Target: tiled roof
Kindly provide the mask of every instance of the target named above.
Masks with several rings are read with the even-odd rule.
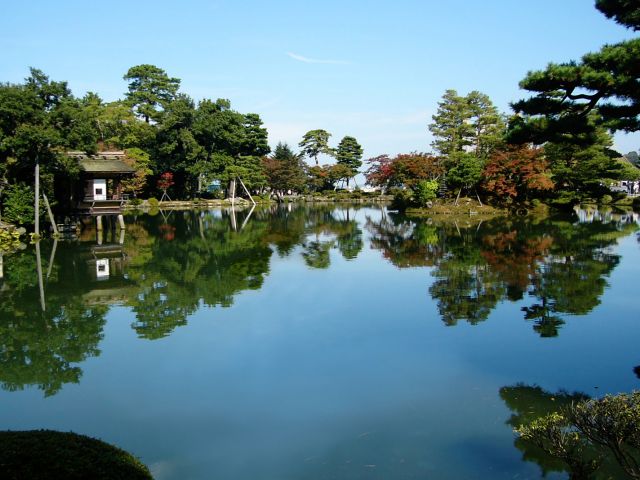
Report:
[[[134,173],[135,169],[127,164],[124,160],[126,159],[126,154],[121,151],[114,151],[112,152],[100,152],[95,155],[88,155],[83,152],[67,152],[68,156],[77,159],[82,170],[89,173]]]

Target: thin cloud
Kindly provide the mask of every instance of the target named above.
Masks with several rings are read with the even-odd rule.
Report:
[[[327,64],[342,65],[346,65],[350,62],[340,60],[324,59],[318,59],[310,58],[297,54],[291,52],[287,52],[288,56],[293,59],[304,63],[315,64]]]

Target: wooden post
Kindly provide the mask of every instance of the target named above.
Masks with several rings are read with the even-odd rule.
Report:
[[[460,188],[455,201],[454,205],[456,206],[458,205],[458,201],[462,190],[462,188]]]
[[[1,253],[0,254],[0,280],[4,279],[3,278],[3,257]]]
[[[96,216],[96,220],[97,230],[98,232],[102,232],[103,228],[102,220],[102,216],[101,215],[97,215],[99,216]]]
[[[476,196],[479,203],[482,208],[483,206],[483,205],[478,194],[477,190],[475,190]]]
[[[122,214],[119,214],[117,217],[119,225],[121,230],[124,231],[126,227],[125,228],[125,224],[124,219]]]
[[[34,206],[35,210],[34,214],[35,218],[35,235],[39,237],[39,230],[40,232],[39,223],[39,207],[40,187],[39,168],[39,164],[38,159],[36,156],[35,175],[35,204]]]
[[[245,191],[248,195],[254,206],[256,205],[256,203],[245,185],[240,177],[238,177],[238,179],[240,182]]]
[[[43,191],[42,195],[47,209],[48,214],[52,227],[52,229],[55,235],[58,235],[58,232],[54,217],[47,197],[45,193]]]

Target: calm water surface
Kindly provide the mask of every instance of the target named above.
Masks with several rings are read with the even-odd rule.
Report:
[[[428,221],[412,220],[376,208],[333,207],[319,208],[283,208],[261,211],[166,212],[129,218],[125,235],[107,233],[98,243],[95,231],[87,230],[75,241],[40,244],[43,297],[39,290],[35,248],[4,257],[0,287],[0,429],[58,429],[97,437],[126,449],[150,466],[157,479],[460,479],[567,478],[561,466],[514,438],[512,427],[570,400],[573,392],[596,396],[640,388],[634,367],[640,365],[638,295],[640,250],[636,220],[627,216],[582,214],[536,221],[468,221],[439,226]]]

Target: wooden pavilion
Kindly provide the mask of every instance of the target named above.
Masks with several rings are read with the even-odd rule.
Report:
[[[126,155],[124,151],[105,151],[91,156],[83,152],[67,152],[67,156],[77,159],[81,171],[80,180],[73,193],[75,198],[75,207],[79,214],[92,216],[107,215],[118,215],[122,213],[122,205],[129,198],[123,191],[121,183],[122,179],[135,175],[135,169],[126,162]]]
[[[135,175],[135,169],[126,162],[127,158],[125,151],[103,151],[93,155],[78,151],[65,152],[68,157],[77,160],[80,170],[80,179],[71,190],[70,206],[78,216],[83,217],[89,216],[96,219],[97,229],[101,232],[103,215],[109,218],[117,217],[120,226],[123,230],[125,226],[122,213],[124,203],[129,199],[122,187],[122,180]]]

